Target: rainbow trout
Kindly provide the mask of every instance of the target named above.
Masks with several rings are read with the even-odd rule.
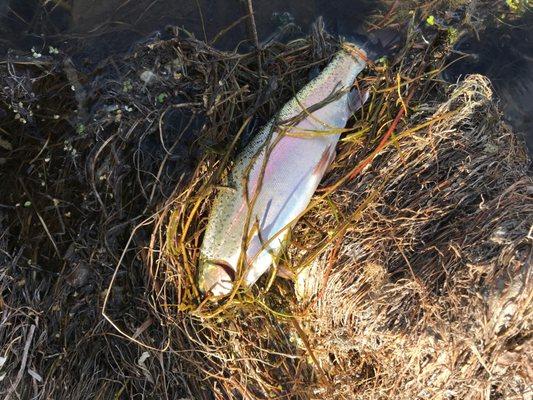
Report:
[[[213,203],[201,248],[198,285],[203,293],[211,292],[215,296],[226,295],[231,292],[235,279],[242,276],[244,285],[252,285],[269,269],[284,244],[288,231],[308,205],[325,172],[336,154],[335,149],[341,133],[349,118],[362,102],[358,91],[352,88],[358,75],[366,66],[366,53],[353,44],[344,43],[328,66],[293,97],[260,131],[237,157],[226,183],[228,187],[220,190]]]

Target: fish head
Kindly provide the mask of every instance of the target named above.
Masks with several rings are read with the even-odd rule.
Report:
[[[216,258],[201,257],[199,267],[199,275],[198,284],[201,292],[205,294],[210,294],[215,297],[226,296],[232,291],[236,277],[236,269],[232,266],[238,263],[240,252],[236,252],[233,256],[224,259]],[[283,233],[266,248],[257,235],[253,235],[248,247],[246,258],[244,262],[245,266],[243,285],[249,286],[256,282],[270,267],[273,262],[273,258],[272,254],[278,251],[287,233]]]
[[[200,261],[200,272],[198,282],[200,291],[205,294],[210,293],[215,297],[227,295],[231,292],[235,278],[235,271],[227,262],[220,260],[215,260],[205,259]]]

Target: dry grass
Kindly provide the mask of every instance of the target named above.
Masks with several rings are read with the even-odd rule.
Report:
[[[1,196],[0,288],[2,363],[0,374],[8,384],[0,393],[21,398],[239,398],[441,398],[446,399],[527,398],[531,380],[530,339],[531,326],[532,186],[525,149],[501,119],[486,78],[474,75],[455,87],[439,80],[449,47],[445,31],[424,32],[424,42],[413,21],[400,51],[385,64],[374,65],[360,81],[370,88],[370,101],[355,117],[338,148],[337,158],[308,211],[295,228],[281,262],[298,274],[297,284],[277,278],[268,291],[268,276],[250,291],[239,291],[231,300],[218,304],[202,300],[195,286],[198,251],[211,201],[237,147],[307,81],[311,68],[325,65],[339,44],[318,25],[310,37],[287,44],[271,43],[259,53],[239,54],[220,52],[179,32],[177,38],[142,44],[126,58],[103,65],[98,78],[83,85],[65,56],[62,60],[21,58],[2,65],[2,109],[17,108],[18,118],[11,116],[0,132],[10,150],[0,158],[11,172],[5,178],[12,189]],[[403,10],[392,10],[382,20],[392,25]],[[436,11],[431,2],[421,10],[422,19]],[[76,109],[88,111],[90,120],[71,114]],[[85,91],[72,93],[71,85]]]
[[[201,234],[215,185],[228,158],[221,158],[220,164],[201,164],[191,186],[169,202],[154,233],[151,254],[158,248],[158,258],[151,259],[156,294],[154,308],[160,310],[163,320],[180,327],[182,340],[170,345],[176,353],[192,349],[186,360],[210,380],[215,397],[366,398],[420,398],[468,398],[525,395],[530,377],[525,358],[530,323],[530,271],[526,266],[531,257],[530,229],[532,208],[526,154],[497,113],[488,81],[475,75],[456,88],[449,88],[446,102],[419,103],[440,85],[431,69],[425,73],[428,57],[412,49],[417,58],[399,78],[389,68],[378,71],[387,78],[365,78],[373,91],[372,99],[340,146],[337,161],[307,213],[295,229],[284,263],[301,275],[295,291],[290,283],[276,281],[269,292],[267,278],[251,291],[240,291],[219,305],[202,299],[194,286]],[[393,118],[417,90],[418,105],[407,118]],[[418,77],[407,87],[400,84],[413,76]],[[396,128],[394,136],[386,132],[391,123]],[[512,358],[518,362],[513,368],[506,365]]]
[[[301,293],[312,298],[319,292],[322,297],[311,306],[305,323],[316,357],[335,383],[331,398],[490,398],[523,398],[531,382],[529,333],[531,328],[531,230],[532,216],[531,179],[526,175],[524,150],[499,118],[488,82],[480,76],[472,76],[451,92],[450,99],[437,107],[431,118],[453,112],[453,116],[435,123],[428,131],[399,139],[399,148],[384,152],[357,181],[343,188],[332,200],[335,204],[355,204],[376,186],[381,186],[379,199],[369,204],[359,220],[347,229],[336,250],[332,271],[328,271],[335,248],[331,247],[315,262],[300,288]],[[324,230],[336,223],[322,217]],[[310,215],[316,221],[321,215]],[[322,281],[327,272],[329,280]]]

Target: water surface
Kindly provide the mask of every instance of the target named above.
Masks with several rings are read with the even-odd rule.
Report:
[[[135,43],[157,32],[164,31],[166,26],[181,26],[198,38],[209,42],[213,41],[219,32],[229,27],[248,13],[247,2],[239,0],[93,0],[45,1],[46,7],[37,0],[0,0],[0,30],[3,38],[0,44],[0,51],[5,52],[9,48],[46,50],[49,45],[57,46],[78,60],[94,63],[111,54],[128,50]],[[356,1],[344,0],[328,1],[322,0],[300,1],[272,0],[255,0],[253,4],[259,40],[266,40],[284,25],[291,36],[301,36],[307,33],[311,24],[320,16],[324,17],[328,30],[333,33],[350,34],[357,32],[365,18],[385,7],[378,1],[362,0]],[[244,19],[217,39],[215,45],[222,49],[234,49],[250,38],[248,19]]]
[[[28,51],[33,48],[38,53],[46,53],[52,45],[70,56],[78,68],[90,70],[106,57],[128,51],[133,45],[154,35],[164,35],[170,25],[182,27],[198,38],[210,43],[221,49],[249,50],[253,43],[248,15],[247,0],[11,0],[0,0],[0,57],[12,50]],[[452,83],[471,73],[485,74],[491,79],[506,116],[518,132],[525,136],[532,155],[533,153],[533,100],[533,13],[529,9],[522,18],[500,24],[499,9],[495,9],[476,29],[477,34],[465,34],[455,47],[462,58],[442,75]],[[307,35],[311,25],[319,16],[323,17],[329,32],[349,37],[362,32],[364,22],[370,15],[383,12],[389,8],[388,1],[354,0],[320,0],[298,1],[276,0],[255,0],[253,3],[259,41],[263,42],[280,32],[285,32],[277,39],[286,40]]]

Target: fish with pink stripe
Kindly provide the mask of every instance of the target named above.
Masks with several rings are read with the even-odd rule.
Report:
[[[198,284],[201,291],[217,297],[230,294],[236,279],[241,279],[245,286],[253,285],[272,265],[285,243],[289,230],[306,209],[325,172],[335,156],[335,147],[348,120],[364,100],[355,86],[358,74],[365,68],[367,59],[365,51],[353,44],[345,42],[332,60],[319,75],[300,90],[258,133],[237,157],[225,183],[226,188],[220,190],[213,202],[201,248]]]

